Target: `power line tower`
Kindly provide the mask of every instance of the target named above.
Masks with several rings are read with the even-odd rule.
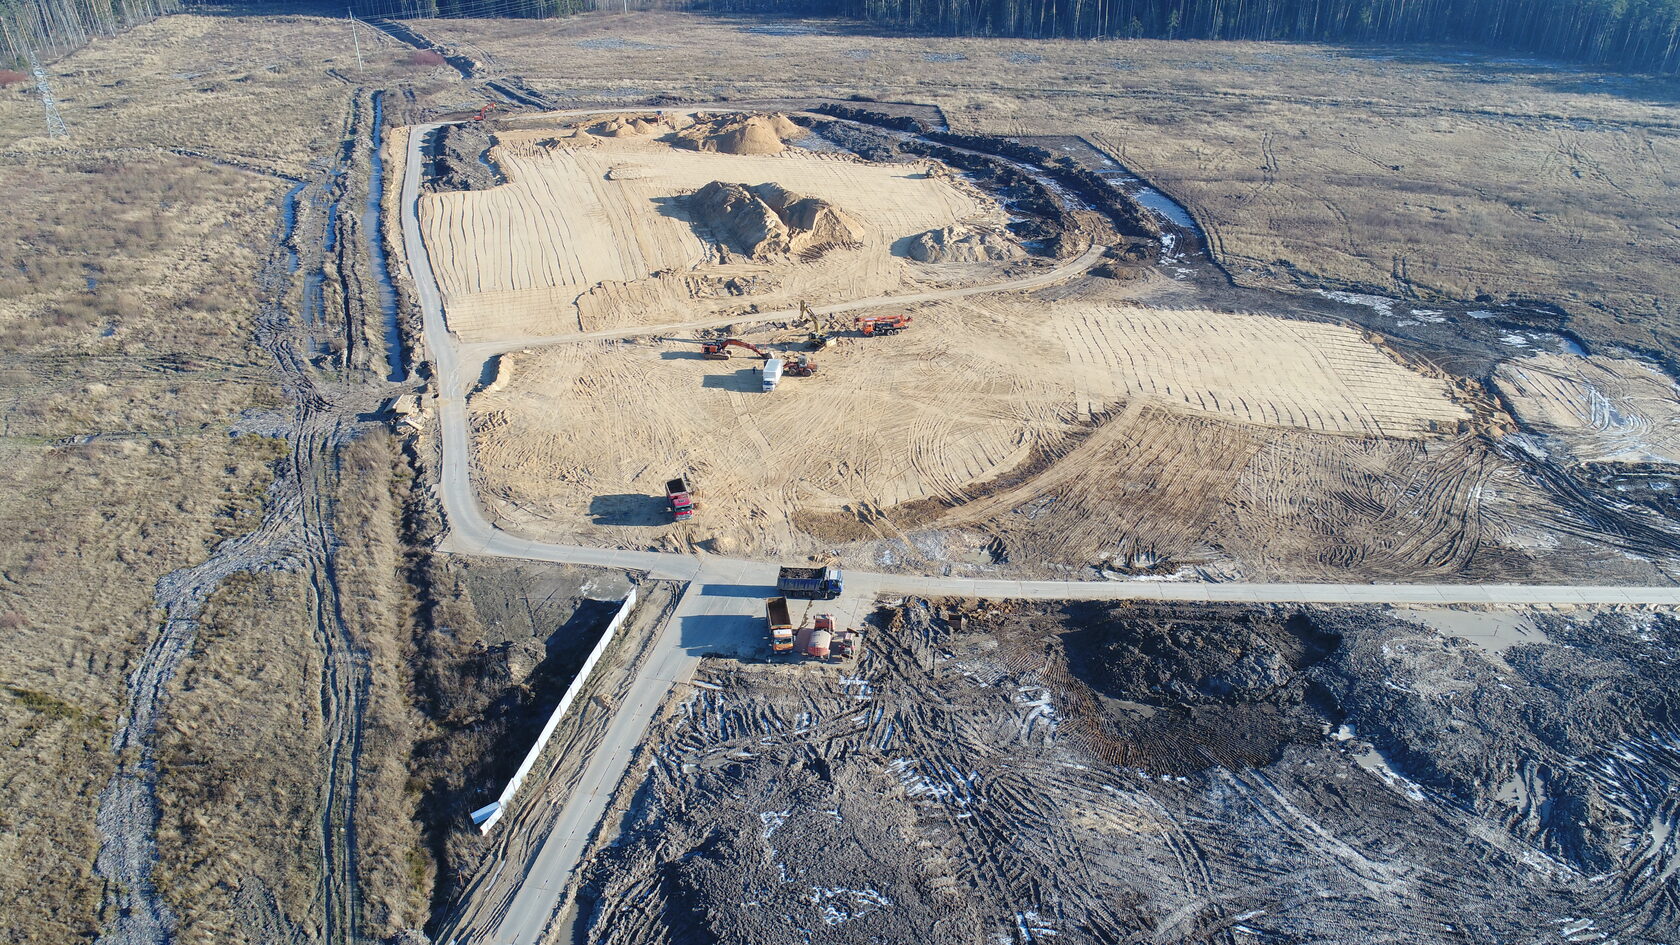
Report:
[[[67,128],[58,110],[47,75],[38,57],[32,47],[26,45],[25,49],[44,109],[48,131],[51,138],[64,138],[68,136]]]

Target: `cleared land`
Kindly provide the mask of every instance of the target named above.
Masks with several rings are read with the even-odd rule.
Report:
[[[1674,616],[1627,612],[1567,614],[1034,604],[911,600],[879,612],[856,666],[709,663],[693,686],[676,694],[650,734],[648,760],[621,788],[625,827],[599,849],[586,874],[573,936],[602,944],[678,940],[865,942],[1377,941],[1407,943],[1587,940],[1657,943],[1673,939],[1677,765],[1670,714]],[[1512,630],[1504,642],[1464,638],[1463,627],[1492,623]]]
[[[998,221],[1000,211],[973,191],[921,166],[871,164],[846,156],[797,149],[775,154],[733,154],[687,150],[638,136],[606,137],[573,128],[550,132],[509,133],[491,155],[510,182],[489,190],[430,194],[422,200],[421,217],[451,327],[468,342],[560,334],[585,328],[575,302],[597,285],[641,282],[666,271],[686,272],[718,259],[718,250],[703,228],[709,223],[676,199],[715,181],[753,185],[773,182],[794,192],[827,201],[863,223],[861,246],[841,250],[818,266],[799,268],[741,262],[707,272],[712,278],[797,278],[797,285],[776,285],[782,292],[803,291],[822,297],[843,289],[852,296],[899,284],[910,264],[892,259],[895,242],[965,220]],[[685,297],[654,301],[660,286],[640,292],[642,305],[608,306],[591,303],[589,328],[696,317]],[[754,297],[771,287],[754,286]]]
[[[1469,420],[1446,381],[1412,371],[1349,328],[1270,317],[1079,303],[1020,302],[923,307],[911,331],[891,338],[853,338],[813,356],[821,365],[817,377],[787,379],[771,396],[760,393],[756,360],[703,361],[693,344],[581,343],[503,357],[504,387],[473,399],[484,487],[514,518],[535,513],[549,527],[618,544],[645,544],[666,518],[656,497],[673,470],[690,470],[704,493],[700,534],[732,537],[747,553],[815,551],[817,545],[796,530],[835,512],[860,517],[912,503],[959,505],[971,500],[1003,513],[1073,475],[1096,476],[1135,423],[1110,419],[1123,412],[1129,417],[1210,416],[1252,425],[1362,437],[1420,438]],[[987,494],[998,480],[1030,474],[1048,458],[1076,448],[1083,454],[1028,486],[1034,494],[994,503]],[[1147,456],[1167,462],[1174,435],[1159,437]],[[1238,469],[1253,456],[1254,430],[1235,457]],[[1229,464],[1209,463],[1199,476]]]
[[[1543,354],[1502,363],[1494,379],[1520,420],[1560,444],[1564,453],[1574,462],[1657,463],[1680,464],[1680,391],[1673,379],[1648,364],[1630,359]]]
[[[1670,302],[1680,291],[1680,238],[1669,224],[1680,173],[1680,129],[1673,120],[1674,84],[1442,49],[1352,48],[1306,44],[1131,41],[1063,42],[866,35],[847,25],[815,20],[767,32],[758,21],[652,12],[627,15],[592,14],[548,23],[425,20],[420,27],[439,40],[461,39],[493,70],[511,71],[560,102],[635,103],[655,94],[742,100],[863,93],[891,101],[933,101],[959,131],[1091,137],[1190,206],[1239,282],[1261,285],[1365,284],[1394,295],[1541,299],[1562,306],[1578,334],[1680,353]]]

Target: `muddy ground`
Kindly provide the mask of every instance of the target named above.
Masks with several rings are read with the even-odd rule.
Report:
[[[1470,642],[1385,610],[941,603],[912,600],[883,610],[856,667],[716,664],[669,709],[648,740],[659,747],[647,776],[635,781],[629,828],[588,867],[575,941],[1034,942],[1411,942],[1672,941],[1680,928],[1673,835],[1680,767],[1673,690],[1680,620],[1651,612],[1517,615],[1525,630],[1514,640]]]

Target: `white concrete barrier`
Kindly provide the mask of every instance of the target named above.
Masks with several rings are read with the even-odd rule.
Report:
[[[601,656],[613,640],[637,602],[637,591],[632,588],[557,705],[534,744],[496,801],[473,812],[470,816],[482,833],[488,833],[498,822],[560,723],[583,688]]]

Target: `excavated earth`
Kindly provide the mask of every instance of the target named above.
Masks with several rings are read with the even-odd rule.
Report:
[[[1680,809],[1680,738],[1674,693],[1680,621],[1667,612],[1485,613],[1147,605],[908,602],[878,612],[863,654],[850,666],[714,663],[650,732],[650,766],[627,783],[625,829],[588,867],[574,933],[581,942],[886,942],[1672,942],[1680,932],[1679,849],[1672,830]]]

